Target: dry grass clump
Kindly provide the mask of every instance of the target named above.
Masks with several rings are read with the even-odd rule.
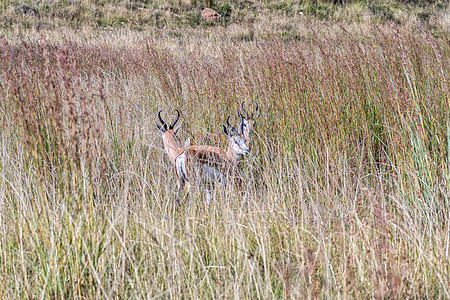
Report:
[[[427,32],[413,33],[397,27],[381,27],[356,35],[343,28],[321,27],[295,39],[272,37],[265,40],[234,39],[226,35],[193,35],[177,37],[111,33],[112,44],[97,36],[86,40],[72,35],[53,39],[14,39],[3,41],[0,71],[0,145],[0,272],[3,276],[0,293],[3,297],[196,298],[449,298],[450,137],[449,100],[449,36],[434,37]],[[153,124],[157,111],[181,109],[183,122],[180,144],[189,136],[192,144],[211,143],[225,145],[219,126],[243,101],[260,104],[262,113],[256,124],[251,155],[242,162],[239,175],[246,183],[223,193],[217,190],[209,211],[202,191],[193,191],[190,203],[174,206],[176,188],[173,168],[162,148],[159,134]]]
[[[69,45],[61,46],[48,46],[45,40],[39,44],[33,43],[25,43],[15,46],[10,46],[3,40],[2,55],[4,63],[4,96],[8,101],[7,111],[15,117],[17,128],[19,130],[27,157],[37,164],[36,172],[44,180],[52,174],[55,180],[63,179],[65,185],[72,180],[77,181],[83,176],[91,176],[99,163],[104,167],[103,154],[103,124],[102,120],[103,116],[98,110],[97,102],[104,102],[102,81],[100,75],[92,73],[86,78],[79,78],[84,76],[77,68],[77,64],[69,53]]]

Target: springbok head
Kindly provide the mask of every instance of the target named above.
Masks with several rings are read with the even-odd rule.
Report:
[[[155,124],[160,131],[163,136],[169,131],[171,131],[174,136],[175,136],[182,124],[182,122],[181,122],[174,128],[175,125],[178,121],[180,116],[180,112],[177,110],[176,109],[177,116],[175,120],[168,126],[161,116],[161,112],[164,110],[160,110],[158,113],[158,117],[161,124],[158,124],[155,120]]]
[[[260,115],[259,108],[258,104],[256,104],[255,113],[256,111],[256,115],[254,118],[254,114],[252,111],[251,115],[246,112],[244,108],[244,102],[242,102],[241,106],[242,114],[237,108],[237,113],[238,115],[241,119],[243,123],[243,134],[247,140],[249,140],[249,136],[252,129],[255,121]]]
[[[180,112],[176,109],[177,116],[173,122],[168,126],[161,116],[162,109],[158,113],[158,117],[161,124],[158,124],[155,120],[155,124],[161,133],[162,135],[164,147],[172,163],[175,164],[175,160],[178,155],[180,151],[177,144],[175,136],[182,124],[181,121],[175,128],[175,126],[178,121],[180,116]]]
[[[239,131],[231,125],[229,121],[230,117],[228,117],[226,121],[227,125],[223,124],[222,123],[222,128],[224,133],[228,137],[230,146],[233,151],[237,156],[244,155],[248,154],[250,152],[249,148],[247,144],[247,140],[243,132],[244,128],[244,120],[241,116],[241,123],[239,127]]]

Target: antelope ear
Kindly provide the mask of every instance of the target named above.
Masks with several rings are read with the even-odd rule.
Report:
[[[175,136],[176,135],[178,130],[179,130],[183,122],[182,120],[174,129],[173,131]]]
[[[222,127],[224,134],[228,136],[229,138],[230,135],[227,128],[225,124],[222,124]]]
[[[232,134],[230,131],[230,135],[231,137],[233,132],[235,135],[239,135],[238,131],[232,126],[231,125],[229,121],[229,119],[232,117],[230,116],[229,116],[226,121],[227,123],[227,125],[230,129],[231,127]]]
[[[161,133],[165,133],[164,132],[161,126],[155,121],[154,122],[157,127],[161,132]]]

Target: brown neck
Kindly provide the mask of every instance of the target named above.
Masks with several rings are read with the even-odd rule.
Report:
[[[172,163],[175,164],[176,157],[180,154],[180,149],[177,144],[175,136],[173,132],[173,130],[167,130],[163,135],[163,141],[164,147]]]

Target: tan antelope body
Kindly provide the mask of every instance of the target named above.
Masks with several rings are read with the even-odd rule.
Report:
[[[179,200],[182,191],[186,183],[190,184],[185,197],[189,197],[190,188],[192,184],[198,185],[202,184],[206,185],[207,197],[207,204],[210,205],[211,195],[211,188],[213,184],[219,181],[224,185],[227,185],[227,178],[231,173],[235,167],[241,156],[249,153],[249,149],[246,143],[245,137],[242,133],[243,127],[243,121],[241,117],[240,133],[229,124],[229,117],[227,121],[228,128],[222,123],[223,131],[227,136],[229,140],[229,146],[226,152],[223,148],[204,145],[198,146],[190,146],[178,148],[175,138],[176,130],[178,130],[179,126],[174,130],[171,129],[179,118],[179,111],[177,119],[168,128],[161,116],[159,111],[158,116],[162,125],[156,124],[163,136],[163,141],[165,149],[171,160],[175,165],[178,182],[177,201]],[[232,133],[227,129],[231,127]]]

